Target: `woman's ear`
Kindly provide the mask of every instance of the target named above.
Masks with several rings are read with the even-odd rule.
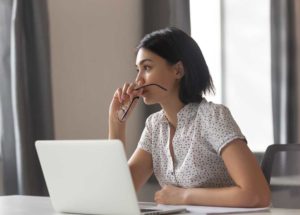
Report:
[[[181,61],[180,61],[176,63],[175,66],[175,72],[176,72],[175,74],[177,79],[181,79],[184,75],[184,67]]]

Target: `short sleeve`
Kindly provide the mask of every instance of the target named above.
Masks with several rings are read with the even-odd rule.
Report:
[[[212,145],[213,149],[220,155],[222,148],[226,146],[227,144],[236,139],[242,139],[246,140],[245,136],[243,135],[241,131],[231,114],[228,108],[222,105],[216,105],[218,106],[214,107],[210,114],[209,114],[207,122],[208,124],[207,134],[207,138],[208,142]]]
[[[145,126],[139,141],[138,146],[140,148],[152,154],[152,131],[151,127],[150,118],[152,116],[149,116],[146,121]]]

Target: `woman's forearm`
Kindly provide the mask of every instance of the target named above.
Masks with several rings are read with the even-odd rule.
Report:
[[[123,143],[124,145],[126,140],[125,131],[125,123],[117,122],[118,123],[112,122],[110,120],[109,125],[109,131],[108,138],[111,139],[118,139],[122,141]]]
[[[203,205],[218,206],[223,205],[221,206],[236,207],[265,207],[269,206],[270,202],[270,195],[269,191],[261,191],[257,192],[249,190],[244,190],[237,186],[232,187],[220,188],[190,188],[185,190],[184,199],[185,204],[190,205]]]

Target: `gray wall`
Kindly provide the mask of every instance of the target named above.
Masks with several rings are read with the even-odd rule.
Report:
[[[99,139],[107,138],[108,129],[107,124],[109,104],[116,88],[123,85],[125,81],[132,81],[136,75],[135,62],[135,48],[142,36],[142,0],[49,0],[50,31],[51,35],[52,78],[54,110],[54,119],[56,139]],[[140,104],[129,120],[127,131],[127,152],[128,158],[135,148],[144,125],[142,109],[144,105]],[[140,201],[153,201],[154,192],[160,188],[155,184],[147,184],[139,194]]]
[[[55,133],[56,139],[106,139],[108,134],[108,110],[111,99],[116,88],[122,85],[126,81],[128,82],[133,80],[136,74],[135,65],[135,47],[142,36],[142,16],[141,12],[142,0],[48,0],[49,13],[52,67],[52,80],[54,109]],[[132,153],[135,148],[144,124],[142,114],[142,105],[140,105],[129,120],[127,132],[127,152],[128,156]],[[2,163],[0,159],[0,196],[3,192],[2,181]]]
[[[53,97],[54,107],[55,135],[56,139],[100,139],[107,138],[108,130],[107,122],[109,105],[114,92],[117,87],[122,86],[125,81],[132,81],[136,75],[135,68],[135,47],[138,43],[142,35],[141,6],[142,1],[138,0],[121,1],[117,0],[49,0],[50,32],[51,44]],[[143,124],[140,116],[141,112],[141,104],[140,107],[129,120],[127,132],[128,147],[127,151],[129,155],[136,146]]]

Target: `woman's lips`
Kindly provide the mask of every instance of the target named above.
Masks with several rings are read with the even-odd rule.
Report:
[[[141,95],[142,96],[144,96],[148,91],[144,89]]]
[[[162,90],[167,91],[167,89],[162,86],[158,84],[153,83],[151,84],[146,84],[138,87],[133,90],[142,90],[142,93],[139,95],[144,96],[148,91],[145,89],[151,86],[155,86],[160,88]]]

